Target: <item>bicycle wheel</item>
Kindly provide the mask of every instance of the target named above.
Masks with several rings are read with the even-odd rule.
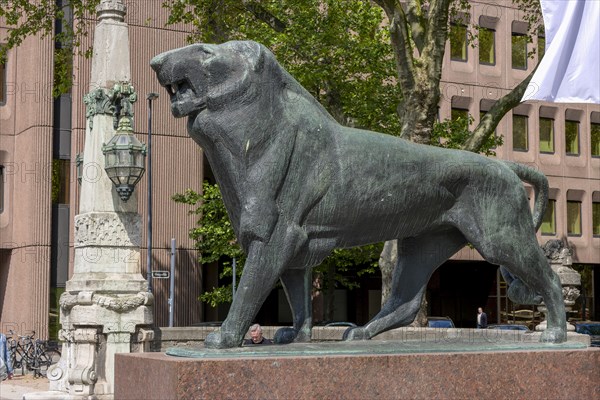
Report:
[[[36,373],[40,376],[46,377],[48,368],[52,365],[58,362],[61,356],[60,352],[56,350],[47,350],[41,353],[40,353],[37,359],[38,363]]]

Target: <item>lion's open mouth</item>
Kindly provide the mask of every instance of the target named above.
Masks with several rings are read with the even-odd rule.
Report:
[[[196,114],[206,108],[206,102],[194,91],[192,86],[186,78],[169,84],[166,84],[165,87],[170,96],[171,102],[171,110],[175,117],[181,117],[192,114]]]

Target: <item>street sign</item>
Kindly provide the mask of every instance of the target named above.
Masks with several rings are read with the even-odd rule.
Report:
[[[166,279],[170,277],[170,271],[152,271],[152,277],[158,279]]]

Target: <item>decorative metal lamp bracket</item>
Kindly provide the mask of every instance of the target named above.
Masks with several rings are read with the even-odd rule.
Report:
[[[91,131],[93,128],[93,117],[99,114],[112,115],[114,120],[113,125],[115,130],[118,128],[119,120],[123,117],[127,116],[133,123],[133,109],[132,104],[137,101],[137,94],[132,85],[128,82],[119,82],[114,85],[112,89],[108,90],[100,88],[93,90],[84,96],[84,103],[86,106],[86,115]]]

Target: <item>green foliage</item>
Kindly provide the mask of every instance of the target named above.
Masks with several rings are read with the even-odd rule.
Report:
[[[258,41],[271,49],[279,61],[312,95],[320,101],[340,123],[398,135],[400,127],[395,108],[402,97],[396,84],[394,60],[389,40],[389,32],[383,21],[383,14],[381,9],[367,1],[351,0],[282,0],[261,2],[224,0],[171,0],[163,4],[171,10],[170,23],[187,22],[196,27],[198,33],[191,36],[190,41],[221,42],[232,39],[248,39]]]
[[[317,267],[313,270],[313,274],[325,277],[330,271],[334,271],[334,281],[336,286],[339,285],[348,289],[358,288],[359,285],[354,278],[369,274],[374,274],[378,266],[378,260],[383,248],[383,243],[377,243],[364,246],[346,249],[336,249]],[[327,289],[327,279],[322,279],[324,286],[320,289]]]
[[[197,227],[190,230],[189,234],[201,256],[200,260],[204,264],[219,263],[221,269],[219,278],[233,277],[232,259],[236,257],[238,276],[241,274],[246,257],[238,243],[225,208],[220,191],[217,185],[204,182],[202,195],[188,188],[183,194],[176,194],[172,197],[175,202],[196,207],[189,212],[198,216]],[[199,299],[214,307],[220,303],[232,301],[232,291],[231,284],[220,286],[202,294]]]
[[[462,149],[472,133],[469,129],[474,120],[470,114],[465,117],[460,117],[453,119],[447,119],[442,122],[435,122],[431,136],[430,145],[453,149]],[[503,144],[503,136],[494,134],[488,136],[480,147],[476,152],[484,154],[488,156],[495,156],[495,148]]]

